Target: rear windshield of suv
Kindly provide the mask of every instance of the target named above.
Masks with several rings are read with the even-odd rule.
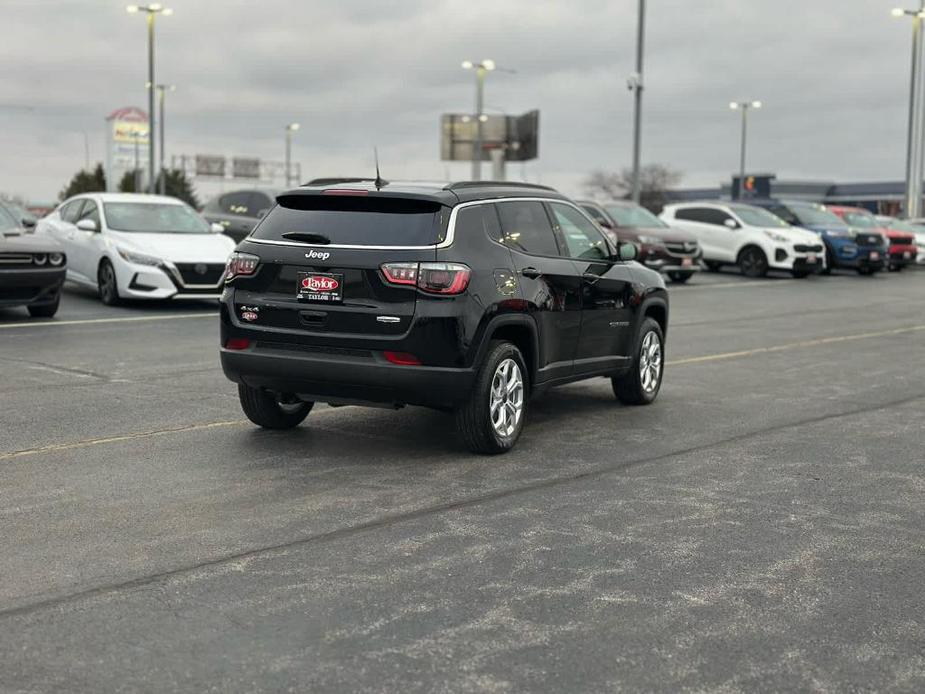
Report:
[[[340,245],[393,247],[431,246],[444,241],[450,209],[435,201],[355,195],[321,195],[303,196],[280,196],[278,205],[272,209],[252,233],[252,238],[279,241],[300,242],[312,245]]]

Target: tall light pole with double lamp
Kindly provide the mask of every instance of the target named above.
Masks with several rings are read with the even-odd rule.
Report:
[[[285,179],[287,188],[291,185],[291,147],[292,133],[299,130],[300,125],[297,121],[286,125],[285,128]]]
[[[166,149],[165,142],[165,93],[168,91],[172,92],[176,90],[176,85],[158,84],[156,88],[158,96],[159,149],[159,191],[161,195],[166,195],[166,190],[165,153]]]
[[[747,141],[747,114],[750,109],[758,109],[762,107],[762,101],[743,101],[741,102],[730,102],[729,108],[733,110],[737,110],[741,111],[741,133],[740,160],[738,186],[735,197],[741,199],[743,190],[745,175],[746,149]]]
[[[481,166],[483,143],[483,124],[487,119],[484,113],[484,85],[486,73],[496,69],[495,61],[489,59],[485,59],[478,63],[467,60],[463,61],[461,65],[463,69],[470,70],[474,69],[476,76],[476,106],[475,110],[476,124],[476,136],[473,148],[471,178],[476,181],[481,180]]]
[[[169,16],[173,13],[172,9],[165,7],[159,3],[152,3],[148,5],[130,5],[125,8],[129,14],[144,13],[146,17],[148,40],[148,87],[149,105],[148,109],[149,129],[149,160],[148,164],[149,174],[148,192],[153,194],[155,190],[155,120],[154,113],[155,105],[154,101],[155,73],[154,65],[155,61],[155,19],[158,14]]]
[[[910,16],[913,20],[911,75],[907,140],[906,169],[905,211],[907,219],[921,216],[923,148],[924,143],[923,138],[923,91],[922,78],[923,18],[925,18],[925,0],[920,0],[920,8],[916,10],[907,10],[899,7],[892,10],[892,15],[896,17]]]

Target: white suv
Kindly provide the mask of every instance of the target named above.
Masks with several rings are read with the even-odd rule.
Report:
[[[773,214],[761,208],[739,203],[684,203],[667,205],[660,216],[673,227],[680,228],[696,236],[702,249],[704,262],[708,268],[715,271],[728,264],[738,265],[744,275],[750,277],[763,277],[772,269],[790,272],[794,277],[802,277],[821,271],[824,266],[825,253],[821,239],[817,234],[788,224]]]

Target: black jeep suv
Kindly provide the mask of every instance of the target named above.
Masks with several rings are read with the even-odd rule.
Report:
[[[497,453],[512,449],[522,429],[530,397],[548,387],[591,377],[611,377],[616,397],[628,404],[649,404],[657,397],[663,373],[669,301],[661,276],[633,262],[635,247],[630,243],[615,249],[582,209],[550,188],[519,183],[404,184],[353,179],[330,180],[286,192],[229,259],[221,308],[221,360],[225,374],[238,385],[243,411],[255,424],[273,429],[298,426],[316,402],[388,406],[419,405],[454,411],[461,436],[474,452]]]

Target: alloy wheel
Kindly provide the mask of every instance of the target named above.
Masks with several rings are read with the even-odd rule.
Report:
[[[493,376],[490,393],[490,416],[493,429],[499,436],[508,437],[515,433],[522,417],[524,406],[524,384],[520,367],[514,359],[506,358],[499,363]]]
[[[662,367],[662,352],[661,343],[656,332],[650,331],[643,338],[639,361],[640,382],[645,393],[653,393],[659,385]]]

